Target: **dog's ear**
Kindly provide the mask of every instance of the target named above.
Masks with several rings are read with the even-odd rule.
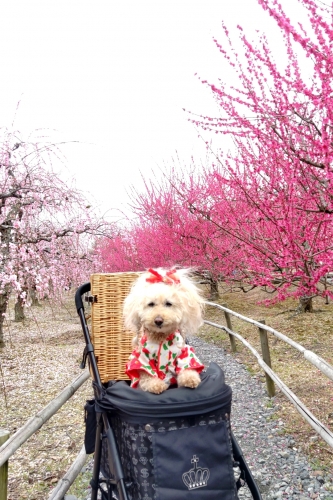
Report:
[[[205,306],[202,292],[197,285],[189,276],[189,270],[186,269],[177,271],[181,277],[180,281],[179,290],[180,295],[182,298],[183,315],[180,327],[183,332],[187,335],[194,335],[203,323],[204,306]]]
[[[187,306],[185,308],[181,322],[180,328],[182,332],[185,336],[188,335],[195,335],[200,327],[202,326],[203,322],[203,311],[204,307],[203,302],[199,301],[193,302],[187,302]]]
[[[124,324],[125,328],[137,334],[141,327],[141,320],[138,311],[137,302],[135,296],[129,294],[124,302],[123,310]]]

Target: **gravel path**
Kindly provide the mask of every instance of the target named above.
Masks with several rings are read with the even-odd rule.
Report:
[[[242,449],[243,453],[259,487],[264,500],[277,499],[281,498],[298,500],[309,499],[316,499],[333,500],[333,474],[314,475],[307,459],[298,452],[292,437],[283,433],[283,422],[270,418],[274,413],[275,409],[267,395],[264,382],[250,375],[245,368],[230,355],[225,353],[223,349],[193,337],[189,341],[202,361],[207,365],[211,360],[217,363],[224,369],[227,384],[233,388],[233,403],[231,415],[233,432]],[[252,498],[250,493],[241,489],[239,495],[240,499]]]
[[[207,365],[212,361],[218,363],[225,372],[227,384],[233,388],[233,402],[231,418],[233,431],[262,494],[263,500],[280,499],[289,499],[296,500],[314,499],[333,500],[333,474],[322,474],[318,471],[313,472],[306,458],[298,452],[292,437],[283,433],[283,422],[271,418],[276,409],[266,394],[265,385],[262,381],[250,375],[245,368],[230,355],[225,353],[223,349],[205,342],[198,338],[190,338],[189,341],[202,361]],[[253,498],[247,488],[242,488],[239,493],[240,500]],[[64,499],[73,500],[72,496]],[[85,498],[89,500],[88,494]]]

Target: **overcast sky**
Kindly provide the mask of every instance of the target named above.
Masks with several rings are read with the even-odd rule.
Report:
[[[183,108],[199,113],[217,115],[216,107],[208,91],[199,81],[195,74],[215,82],[220,78],[226,82],[231,77],[212,40],[213,36],[222,39],[221,23],[223,19],[233,34],[238,23],[254,38],[256,29],[272,33],[274,24],[268,15],[257,4],[255,0],[49,0],[2,0],[0,7],[1,28],[0,33],[0,125],[10,127],[15,116],[14,126],[26,135],[36,129],[49,129],[49,135],[57,139],[80,142],[66,145],[63,149],[68,161],[64,175],[76,178],[77,187],[91,193],[97,205],[104,210],[125,205],[128,199],[126,192],[131,184],[140,186],[140,173],[149,178],[153,168],[158,172],[171,162],[176,153],[186,162],[193,154],[198,157],[204,154],[204,147],[197,138],[197,132],[189,122]],[[301,9],[296,0],[283,0],[283,4],[293,5],[296,13]]]

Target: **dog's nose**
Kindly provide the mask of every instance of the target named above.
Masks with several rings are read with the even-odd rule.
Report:
[[[156,325],[156,326],[160,327],[162,326],[163,322],[164,321],[162,317],[158,316],[157,316],[154,321]]]

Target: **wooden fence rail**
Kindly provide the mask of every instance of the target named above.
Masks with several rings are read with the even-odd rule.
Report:
[[[244,321],[254,325],[267,331],[273,334],[274,336],[287,343],[302,353],[305,359],[315,366],[331,380],[333,381],[333,367],[326,361],[317,355],[300,344],[294,341],[285,335],[278,331],[272,328],[250,318],[249,318],[218,304],[210,302],[206,302],[206,304],[219,309],[240,319]]]
[[[227,308],[226,305],[221,306],[217,303],[205,302],[209,305],[221,309],[226,313],[225,318],[229,317],[227,324],[229,326],[223,326],[207,320],[204,323],[225,331],[231,337],[236,338],[242,342],[254,355],[257,359],[258,363],[265,372],[267,389],[269,396],[273,396],[275,392],[274,382],[294,406],[301,415],[322,438],[329,446],[333,448],[333,433],[321,422],[314,416],[311,412],[297,397],[291,390],[276,374],[271,368],[269,349],[266,331],[271,332],[277,337],[298,349],[308,361],[318,368],[329,378],[333,381],[333,367],[324,360],[311,351],[307,350],[299,344],[293,341],[281,333],[274,329],[265,325],[264,322],[259,322],[241,315]],[[231,314],[258,327],[259,331],[264,360],[260,355],[255,348],[240,335],[232,330],[230,316]],[[235,340],[231,344],[232,351],[235,352]]]
[[[54,399],[43,409],[30,419],[12,436],[0,447],[0,465],[1,467],[26,440],[33,434],[51,417],[58,411],[61,407],[76,391],[90,376],[89,372],[85,371],[70,384]]]
[[[0,440],[1,447],[0,448],[0,470],[1,474],[0,481],[0,500],[7,500],[8,464],[8,460],[20,446],[24,443],[48,420],[58,411],[83,384],[90,376],[89,372],[86,370],[70,384],[55,398],[45,407],[31,418],[12,436],[8,439],[9,432],[6,433],[6,440]],[[75,462],[77,466],[72,470],[74,464],[68,472],[69,476],[66,475],[63,479],[64,483],[67,487],[65,493],[74,480],[81,468],[77,470],[83,459],[82,450]],[[62,498],[55,496],[53,500]],[[5,433],[0,430],[0,436]],[[73,472],[77,474],[73,478]]]
[[[48,500],[62,500],[65,494],[73,483],[76,478],[82,469],[87,459],[87,455],[85,450],[85,446],[83,445],[77,457],[67,472],[63,477],[57,484],[55,488],[50,493]]]
[[[263,360],[258,352],[240,335],[228,329],[227,327],[213,323],[209,321],[205,321],[205,323],[215,327],[221,329],[234,336],[242,342],[254,355],[257,359],[258,363],[271,378],[296,408],[303,417],[324,440],[333,448],[333,433],[312,414],[311,412],[297,397],[282,381],[268,365]]]

